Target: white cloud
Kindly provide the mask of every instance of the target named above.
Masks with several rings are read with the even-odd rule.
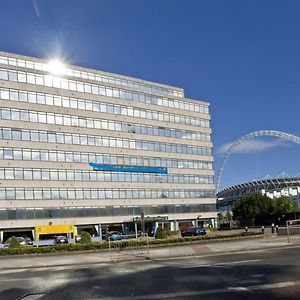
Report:
[[[259,139],[249,139],[251,140],[247,140],[236,147],[233,151],[233,153],[249,154],[253,153],[262,152],[268,150],[272,148],[280,147],[288,145],[288,141],[281,139],[270,140],[270,141]],[[219,147],[219,149],[215,152],[219,154],[224,154],[230,147],[233,143],[226,143]]]

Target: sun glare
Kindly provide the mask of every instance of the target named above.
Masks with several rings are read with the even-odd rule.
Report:
[[[47,69],[50,73],[58,75],[63,75],[65,72],[65,67],[63,63],[61,61],[57,60],[52,60],[48,62]]]

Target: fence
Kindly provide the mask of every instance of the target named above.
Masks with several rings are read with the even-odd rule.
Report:
[[[287,226],[287,230],[288,242],[296,241],[300,241],[300,219],[296,219],[298,220],[290,220],[286,222]]]
[[[110,261],[115,261],[125,259],[136,258],[140,258],[149,259],[149,240],[147,234],[141,234],[137,235],[133,234],[134,235],[123,235],[118,237],[118,241],[115,236],[108,237],[110,257]]]

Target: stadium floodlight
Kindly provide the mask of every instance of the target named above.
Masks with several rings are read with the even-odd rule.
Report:
[[[53,74],[57,75],[61,75],[65,74],[66,69],[64,64],[59,60],[58,59],[54,59],[54,60],[49,61],[47,65],[47,71]]]

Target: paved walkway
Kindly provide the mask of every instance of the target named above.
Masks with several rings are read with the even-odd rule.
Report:
[[[178,245],[159,247],[150,248],[150,259],[161,259],[169,257],[181,257],[195,255],[204,255],[233,252],[283,247],[289,247],[292,245],[300,245],[300,242],[287,243],[287,237],[269,236],[257,238],[251,238],[235,240],[221,241],[210,241],[203,243],[195,243],[187,245]],[[64,255],[59,254],[55,255],[49,255],[33,256],[31,255],[19,257],[21,256],[0,257],[0,270],[20,268],[34,268],[51,267],[73,265],[85,265],[89,264],[93,265],[103,263],[110,263],[110,256],[109,251],[98,251],[100,252],[76,253],[72,253]]]

